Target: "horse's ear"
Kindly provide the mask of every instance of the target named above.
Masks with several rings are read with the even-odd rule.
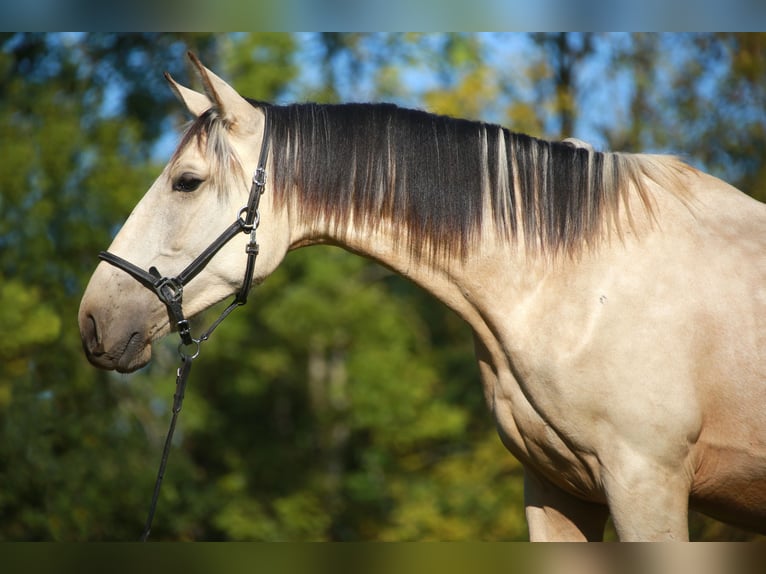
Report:
[[[178,98],[194,116],[198,117],[214,105],[212,101],[205,95],[185,87],[177,83],[168,72],[165,72],[165,77],[174,92]]]
[[[260,116],[254,106],[241,96],[238,92],[222,79],[203,65],[193,53],[189,52],[188,55],[200,74],[207,94],[214,102],[223,119],[229,123],[233,128],[247,132],[253,131]]]

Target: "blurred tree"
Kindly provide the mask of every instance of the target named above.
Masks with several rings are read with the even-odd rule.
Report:
[[[723,34],[636,34],[631,42],[620,43],[612,53],[613,71],[629,73],[633,80],[630,115],[623,126],[607,128],[607,136],[615,147],[632,150],[653,150],[681,154],[698,166],[722,178],[762,201],[766,200],[766,167],[763,161],[766,137],[766,33],[727,33]]]
[[[558,118],[555,137],[562,138],[569,137],[575,133],[575,123],[578,107],[578,90],[577,79],[580,65],[593,54],[594,50],[591,33],[576,34],[572,33],[536,33],[531,35],[533,41],[540,49],[542,65],[546,71],[537,83],[537,101],[547,108],[548,114]]]
[[[281,33],[251,33],[247,34],[233,34],[219,39],[219,57],[215,60],[220,63],[216,72],[223,77],[237,79],[237,87],[240,92],[254,99],[264,101],[278,101],[281,95],[298,73],[298,63],[295,58],[297,43],[292,35]]]
[[[8,328],[9,337],[21,342],[10,357],[5,351],[0,386],[6,399],[1,412],[3,437],[0,471],[6,479],[0,501],[3,539],[51,538],[64,521],[74,537],[89,519],[67,508],[63,519],[51,510],[57,497],[67,490],[74,509],[95,490],[87,485],[74,496],[79,469],[61,464],[73,450],[85,451],[88,421],[78,420],[64,405],[89,408],[103,402],[105,394],[98,389],[82,403],[82,391],[100,377],[92,375],[78,359],[79,347],[69,333],[76,310],[76,298],[85,269],[93,269],[93,259],[84,264],[84,253],[95,236],[106,242],[109,227],[117,222],[109,212],[115,212],[115,198],[93,192],[93,203],[83,202],[82,190],[97,171],[94,167],[97,159],[115,160],[115,144],[119,139],[127,155],[136,141],[127,122],[118,136],[118,125],[108,121],[98,127],[81,123],[85,109],[81,94],[94,89],[69,53],[69,38],[30,34],[5,34],[0,41],[0,122],[4,127],[0,148],[12,168],[4,171],[0,201],[0,276],[5,277],[0,322]],[[121,184],[141,182],[140,170],[125,170]],[[98,504],[90,511],[97,514],[103,506]]]

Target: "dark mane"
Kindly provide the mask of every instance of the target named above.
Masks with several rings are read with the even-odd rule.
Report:
[[[613,219],[631,184],[646,206],[650,206],[642,181],[642,156],[597,152],[567,143],[546,141],[511,132],[499,126],[445,117],[386,104],[354,104],[334,105],[300,104],[268,107],[273,140],[275,187],[283,204],[292,193],[303,218],[331,221],[341,233],[346,222],[373,228],[384,221],[400,223],[405,227],[412,252],[435,256],[465,256],[479,236],[484,222],[486,193],[496,228],[509,239],[522,232],[528,243],[548,252],[576,252],[602,235],[605,219]]]
[[[489,223],[508,241],[523,236],[526,248],[551,254],[580,252],[588,245],[595,245],[607,226],[617,224],[617,215],[631,188],[647,209],[652,210],[644,182],[650,170],[664,172],[667,178],[674,164],[648,156],[598,152],[569,143],[544,141],[490,124],[446,117],[386,104],[344,104],[340,105],[298,104],[277,107],[253,101],[254,105],[266,108],[271,131],[272,174],[277,201],[283,206],[292,202],[304,222],[329,222],[340,237],[348,223],[372,230],[382,224],[394,223],[394,229],[401,229],[413,255],[429,257],[465,257]],[[194,124],[210,124],[187,132],[187,138],[201,130],[213,130],[213,118],[203,116]]]
[[[482,215],[481,188],[486,162],[482,155],[480,135],[483,126],[467,121],[443,118],[422,112],[398,108],[390,104],[362,104],[328,105],[304,104],[269,108],[268,114],[273,138],[275,187],[283,194],[299,193],[298,208],[308,220],[330,220],[341,233],[345,222],[373,227],[388,220],[404,226],[411,245],[429,245],[434,254],[465,253],[478,231]]]

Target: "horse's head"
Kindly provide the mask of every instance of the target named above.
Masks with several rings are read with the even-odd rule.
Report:
[[[175,93],[196,118],[166,167],[138,204],[113,241],[109,251],[143,269],[155,267],[165,276],[173,277],[182,270],[236,220],[243,205],[247,204],[251,177],[257,166],[265,123],[264,111],[246,100],[231,87],[192,57],[205,85],[205,94],[182,87],[166,75]],[[83,346],[90,361],[98,367],[126,372],[140,368],[151,359],[151,342],[168,333],[172,327],[167,308],[154,293],[121,269],[102,262],[96,269],[83,296],[78,317]],[[245,275],[247,234],[240,233],[227,243],[183,290],[183,310],[188,318],[238,291]],[[274,269],[286,252],[289,240],[285,212],[275,209],[268,188],[260,204],[262,223],[257,231],[261,249],[255,266],[254,281],[258,282]]]

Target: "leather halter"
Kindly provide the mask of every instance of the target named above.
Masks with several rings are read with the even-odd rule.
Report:
[[[264,131],[258,165],[253,176],[247,205],[241,209],[235,221],[179,274],[174,277],[164,276],[153,266],[147,271],[128,261],[108,251],[102,251],[99,255],[100,259],[126,272],[143,285],[154,292],[167,307],[171,320],[175,323],[183,345],[197,345],[208,338],[210,334],[233,309],[246,303],[251,286],[255,262],[259,249],[255,234],[259,223],[259,202],[265,188],[266,178],[266,166],[270,144],[268,116],[264,109],[265,118]],[[246,248],[247,262],[243,282],[233,301],[204,335],[197,339],[192,337],[189,322],[184,316],[182,304],[184,286],[203,270],[217,252],[239,233],[250,233],[250,240]]]

